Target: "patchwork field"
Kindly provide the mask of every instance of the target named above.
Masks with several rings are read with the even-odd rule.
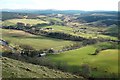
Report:
[[[0,77],[7,78],[78,78],[79,76],[80,80],[83,77],[92,80],[90,79],[103,78],[117,78],[119,74],[118,68],[119,64],[118,65],[119,59],[119,54],[120,48],[118,36],[118,15],[117,17],[118,12],[111,11],[111,12],[100,12],[84,11],[80,12],[76,10],[74,11],[70,10],[63,12],[65,11],[53,10],[48,10],[44,12],[44,10],[28,10],[24,10],[19,12],[2,12],[2,20],[0,23],[1,26],[0,31],[1,38],[0,39],[0,61],[2,61],[2,65],[1,63],[0,66],[2,66],[2,77],[0,73]],[[82,39],[85,38],[87,39]]]
[[[62,32],[67,33],[73,35],[80,36],[86,38],[102,38],[109,39],[118,40],[118,38],[116,37],[105,35],[100,34],[96,31],[103,30],[105,30],[109,28],[104,28],[100,27],[102,28],[92,27],[84,26],[80,26],[76,28],[75,27],[73,28],[66,26],[68,27],[65,26],[53,25],[51,26],[44,26],[44,28],[51,28],[55,29],[51,31],[54,32]],[[49,23],[49,21],[55,21],[53,20],[57,21],[62,22],[59,18],[46,18],[46,21],[44,21],[40,19],[11,19],[3,21],[2,24],[4,26],[14,26],[18,23],[16,22],[21,22],[26,24],[35,25],[45,23]],[[85,30],[79,29],[81,28],[87,28]],[[78,31],[76,32],[74,34],[74,31]]]

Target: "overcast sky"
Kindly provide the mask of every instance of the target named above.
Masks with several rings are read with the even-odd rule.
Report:
[[[65,10],[84,10],[88,11],[97,10],[110,10],[114,11],[112,10],[117,11],[118,9],[118,1],[120,0],[0,0],[0,8],[5,9],[50,9]]]

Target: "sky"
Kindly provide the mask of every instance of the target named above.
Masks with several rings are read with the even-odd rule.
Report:
[[[100,10],[115,11],[119,10],[118,9],[118,4],[119,0],[0,0],[0,9],[50,9],[65,10],[83,10],[87,11]]]

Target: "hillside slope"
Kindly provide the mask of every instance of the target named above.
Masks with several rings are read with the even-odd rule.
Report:
[[[46,67],[35,65],[28,63],[23,62],[11,59],[6,57],[2,57],[2,74],[3,78],[83,78],[75,75],[72,75],[72,74],[59,71],[51,69],[49,69]]]
[[[56,62],[56,64],[65,63],[60,65],[63,66],[65,66],[66,64],[67,68],[68,69],[64,69],[69,71],[72,72],[83,72],[81,71],[85,72],[81,69],[84,69],[83,66],[87,66],[89,68],[86,68],[87,73],[92,77],[97,78],[103,77],[108,78],[117,78],[118,76],[118,66],[119,66],[118,62],[119,58],[118,60],[118,54],[119,50],[117,49],[108,49],[100,51],[97,55],[91,55],[89,54],[93,54],[98,47],[106,46],[110,46],[110,44],[108,43],[98,43],[100,44],[86,46],[78,49],[74,50],[67,51],[56,55],[52,55],[46,56],[54,62]]]

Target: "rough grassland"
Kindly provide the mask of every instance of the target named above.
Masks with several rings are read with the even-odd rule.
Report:
[[[8,58],[4,57],[2,57],[2,77],[5,78],[76,78],[74,77],[79,78],[83,78],[75,75],[69,74],[71,73],[62,72],[57,70],[49,69],[46,67],[35,65],[28,63],[23,62]]]

